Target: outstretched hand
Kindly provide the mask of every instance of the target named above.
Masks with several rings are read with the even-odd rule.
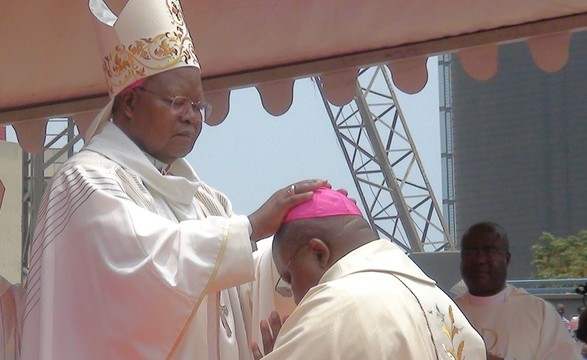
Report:
[[[272,311],[267,321],[263,319],[260,323],[260,328],[264,351],[264,355],[263,354],[260,349],[258,343],[253,341],[251,344],[251,348],[254,360],[259,360],[263,358],[263,356],[266,355],[273,351],[275,340],[278,334],[281,329],[282,325],[286,320],[288,316],[281,317],[276,311]]]
[[[313,195],[313,191],[323,186],[330,187],[329,181],[322,179],[309,180],[301,181],[279,190],[272,195],[258,210],[249,215],[249,219],[252,229],[251,240],[258,241],[274,234],[278,229],[284,217],[290,209],[310,199]]]

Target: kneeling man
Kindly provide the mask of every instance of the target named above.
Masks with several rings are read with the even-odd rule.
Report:
[[[282,293],[290,290],[297,307],[283,324],[273,316],[261,326],[264,335],[265,359],[351,359],[376,360],[396,358],[407,359],[486,359],[486,350],[482,339],[452,300],[398,247],[389,240],[378,238],[355,204],[342,193],[324,188],[316,190],[312,199],[291,209],[274,238],[272,255],[281,278],[275,288]],[[252,344],[255,360],[263,357],[258,345]]]

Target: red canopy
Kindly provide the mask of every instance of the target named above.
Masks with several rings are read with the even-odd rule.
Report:
[[[357,72],[360,67],[388,63],[397,87],[408,93],[418,92],[427,82],[426,61],[428,56],[449,52],[458,53],[467,73],[478,79],[489,79],[497,70],[498,44],[526,39],[537,65],[546,71],[555,71],[563,67],[568,57],[569,42],[573,32],[587,28],[587,1],[583,0],[460,0],[428,1],[374,0],[357,2],[352,0],[252,1],[224,0],[183,0],[182,5],[202,66],[207,99],[214,105],[213,121],[220,123],[228,113],[228,97],[231,89],[256,85],[266,109],[275,116],[288,110],[293,98],[293,81],[297,78],[320,75],[324,83],[327,97],[335,104],[343,104],[351,100],[355,90]],[[87,1],[44,0],[40,1],[4,1],[0,15],[0,44],[3,56],[0,71],[0,123],[13,123],[22,145],[29,150],[37,150],[42,143],[46,121],[49,117],[74,116],[81,129],[107,101],[107,92]]]

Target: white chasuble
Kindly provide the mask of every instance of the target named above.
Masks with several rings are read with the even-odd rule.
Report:
[[[201,182],[185,160],[179,159],[172,164],[167,175],[162,175],[139,149],[113,124],[107,123],[82,151],[71,158],[59,169],[46,189],[30,251],[30,273],[27,277],[21,360],[112,359],[251,359],[237,286],[252,281],[254,269],[248,217],[233,214],[231,204],[225,196]]]
[[[411,359],[479,360],[485,358],[485,347],[482,339],[451,299],[428,278],[412,260],[400,249],[388,240],[377,240],[362,246],[343,257],[326,272],[318,284],[309,290],[283,325],[276,341],[274,350],[263,360],[358,360]]]
[[[7,360],[19,360],[20,327],[22,314],[22,300],[24,293],[22,287],[18,284],[12,284],[0,275],[0,359]]]
[[[471,324],[477,329],[484,339],[488,350],[491,354],[513,360],[553,360],[557,359],[574,360],[580,360],[578,348],[553,305],[521,289],[508,285],[506,289],[491,299],[486,299],[481,305],[482,298],[471,299],[468,293],[458,297],[455,301],[470,320]]]

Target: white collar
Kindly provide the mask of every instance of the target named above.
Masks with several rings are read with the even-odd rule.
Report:
[[[160,194],[170,202],[182,205],[190,205],[194,195],[200,185],[200,179],[185,159],[178,159],[166,168],[174,175],[163,176],[154,164],[124,132],[111,122],[106,122],[103,127],[101,132],[90,139],[89,143],[82,150],[90,150],[101,154],[129,170],[138,174],[147,188]]]
[[[170,167],[169,164],[163,162],[157,159],[151,155],[145,152],[143,152],[144,154],[148,159],[155,167],[161,174],[165,175],[167,174]]]
[[[483,296],[475,296],[469,293],[467,295],[469,304],[471,305],[480,307],[485,306],[497,305],[505,302],[507,294],[507,286],[501,291],[494,295],[482,297]]]

